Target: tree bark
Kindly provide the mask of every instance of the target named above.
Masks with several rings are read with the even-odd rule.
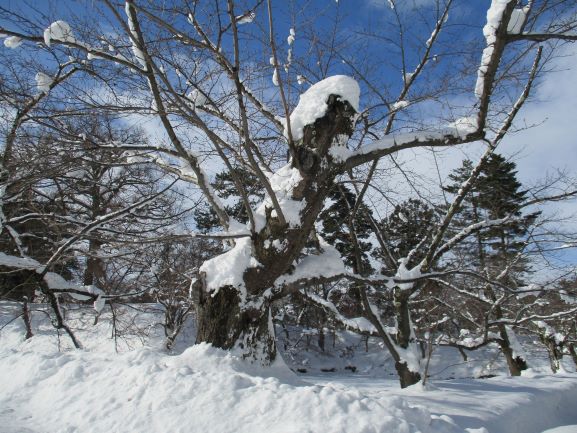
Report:
[[[551,369],[553,373],[557,373],[561,367],[561,365],[563,354],[563,348],[557,344],[554,336],[550,336],[541,334],[539,336],[541,341],[547,350]]]
[[[499,345],[503,354],[505,357],[511,376],[520,376],[522,371],[527,369],[527,363],[520,355],[514,356],[513,349],[512,349],[505,325],[499,325],[499,331],[501,339],[499,341]]]
[[[27,296],[24,296],[22,308],[22,312],[23,318],[25,325],[26,330],[26,334],[25,338],[28,339],[32,338],[34,335],[32,330],[31,317],[29,307],[29,301]]]
[[[421,376],[418,372],[414,372],[410,370],[406,362],[396,362],[395,367],[399,376],[401,388],[406,388],[412,385],[417,384],[421,380]]]
[[[406,350],[412,345],[416,344],[413,337],[409,306],[409,292],[404,292],[399,289],[395,292],[394,298],[397,326],[397,343],[401,348]],[[419,372],[411,371],[406,363],[402,362],[402,363],[397,362],[395,366],[399,376],[401,387],[404,388],[416,384],[421,380],[421,376]]]
[[[570,353],[574,363],[577,369],[577,352],[573,343],[570,343],[568,346],[569,353]]]
[[[498,343],[506,360],[511,376],[520,376],[522,371],[528,369],[527,362],[520,355],[514,356],[506,326],[501,323],[498,327],[500,338]],[[497,298],[491,287],[488,284],[485,289],[485,294],[492,302],[496,303]],[[502,309],[500,305],[496,305],[494,312],[496,319],[502,319],[504,316]]]
[[[252,361],[258,361],[265,365],[270,364],[276,357],[276,348],[274,336],[269,328],[269,307],[257,308],[242,308],[240,298],[236,289],[227,286],[222,288],[213,296],[203,292],[200,297],[197,310],[197,316],[198,326],[196,342],[208,342],[217,347],[227,350],[237,350],[244,358],[248,358]]]

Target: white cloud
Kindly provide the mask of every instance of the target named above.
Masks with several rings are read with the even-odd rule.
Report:
[[[577,66],[577,49],[570,52],[566,49],[553,65],[557,71],[545,76],[542,84],[535,89],[531,100],[527,102],[517,117],[513,133],[508,134],[499,146],[498,151],[516,162],[520,180],[529,185],[559,170],[565,170],[573,176],[577,175],[577,82],[574,77]],[[435,150],[441,176],[444,180],[449,172],[461,165],[462,160],[468,158],[474,161],[480,157],[485,148],[477,143]],[[438,177],[435,162],[429,149],[416,149],[402,152],[398,158],[406,163],[408,169],[414,172],[421,178],[436,181]]]
[[[559,72],[550,73],[535,93],[533,100],[527,104],[519,114],[515,125],[518,129],[525,125],[538,125],[507,136],[503,142],[503,153],[510,155],[518,155],[515,159],[518,165],[520,178],[526,181],[542,177],[548,172],[552,172],[557,169],[566,169],[574,174],[577,174],[577,82],[575,78],[575,71],[577,67],[577,52],[574,48],[570,51],[565,49],[564,56],[555,61],[555,67]]]

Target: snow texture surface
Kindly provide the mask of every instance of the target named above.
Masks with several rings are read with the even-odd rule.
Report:
[[[5,433],[26,432],[71,432],[164,433],[205,432],[218,433],[298,433],[302,432],[361,433],[433,433],[464,432],[453,428],[449,421],[435,418],[423,406],[411,406],[402,398],[392,398],[386,395],[368,397],[359,391],[332,384],[321,385],[305,384],[287,370],[277,367],[258,371],[236,357],[204,344],[189,348],[179,356],[171,356],[146,348],[120,355],[89,352],[45,353],[35,352],[30,344],[17,354],[2,353],[0,361],[3,390],[0,400],[0,424],[10,427]]]

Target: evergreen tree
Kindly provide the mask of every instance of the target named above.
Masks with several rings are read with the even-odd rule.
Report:
[[[351,213],[356,201],[356,195],[343,185],[335,185],[328,198],[333,201],[319,216],[322,237],[339,251],[344,259],[345,263],[358,273],[363,274],[369,273],[373,270],[368,255],[372,248],[372,244],[367,241],[371,232],[371,227],[368,218],[372,212],[362,203],[353,219]],[[356,263],[355,248],[359,249],[360,263]]]
[[[484,166],[477,180],[463,203],[462,208],[455,219],[454,227],[457,231],[469,225],[487,220],[494,220],[511,216],[515,220],[484,229],[468,242],[464,242],[456,251],[473,267],[486,270],[491,274],[497,274],[506,266],[516,261],[510,276],[520,277],[524,272],[529,271],[529,265],[526,260],[521,260],[517,257],[524,247],[523,237],[528,233],[530,227],[540,213],[534,213],[523,215],[519,206],[525,201],[527,192],[522,189],[522,185],[517,179],[516,165],[497,154],[493,154]],[[457,169],[449,176],[454,183],[444,188],[448,193],[456,193],[466,179],[470,176],[473,166],[471,160],[466,160],[461,167]]]
[[[438,222],[438,215],[434,209],[426,203],[421,200],[412,198],[395,206],[394,211],[380,223],[381,232],[395,261],[407,256],[411,251],[420,245],[422,246],[413,256],[412,264],[415,264],[422,260],[425,252],[426,242],[422,242],[425,238],[429,238],[435,232],[430,228]],[[390,260],[385,255],[381,248],[376,251],[376,256],[386,263]]]
[[[525,245],[524,240],[539,213],[523,215],[520,206],[525,200],[526,194],[516,177],[515,164],[507,161],[501,155],[493,154],[481,169],[480,174],[462,205],[460,212],[454,222],[457,230],[484,221],[512,217],[513,220],[488,227],[476,232],[469,244],[463,243],[460,248],[454,250],[458,259],[465,261],[465,266],[472,267],[490,279],[495,279],[513,289],[523,284],[521,280],[530,270],[528,261],[521,256]],[[488,301],[475,306],[468,302],[459,306],[476,315],[481,323],[489,316],[497,321],[515,315],[519,308],[514,298],[507,302],[500,302],[502,290],[499,286],[491,284],[477,285],[475,280],[469,282],[466,278],[460,283],[465,287],[473,287],[483,291],[483,297]],[[517,376],[527,367],[527,363],[520,353],[514,351],[514,331],[501,322],[495,326],[499,336],[497,342],[507,362],[511,374]],[[455,183],[447,187],[446,191],[456,193],[471,173],[472,165],[471,161],[466,161],[461,168],[451,173],[451,178]],[[488,329],[482,329],[484,334]]]
[[[231,173],[228,171],[224,171],[217,174],[212,185],[222,198],[234,200],[233,203],[225,206],[227,213],[241,223],[245,223],[249,220],[246,205],[239,195]],[[241,168],[235,168],[234,173],[240,181],[248,194],[248,199],[252,208],[264,199],[265,191],[261,186],[256,176],[245,169]],[[208,232],[220,226],[218,218],[216,214],[208,205],[204,205],[195,210],[195,217],[197,228],[203,232]]]

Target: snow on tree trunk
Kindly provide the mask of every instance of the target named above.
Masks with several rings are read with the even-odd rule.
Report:
[[[402,361],[397,361],[395,367],[398,373],[402,389],[415,384],[421,380],[418,365],[419,361],[418,357],[416,343],[414,336],[413,327],[410,317],[409,298],[411,292],[404,292],[398,289],[395,294],[395,314],[397,321],[397,343],[401,350],[401,357]]]
[[[406,388],[410,386],[418,383],[421,379],[420,373],[412,371],[409,367],[406,362],[395,362],[395,368],[398,374],[401,388]]]
[[[343,76],[335,76],[324,80],[311,87],[301,98],[291,117],[291,121],[296,127],[295,157],[284,167],[271,176],[270,181],[285,217],[286,223],[282,223],[267,197],[255,212],[258,218],[256,230],[250,237],[237,241],[236,246],[220,256],[205,263],[200,269],[203,281],[199,298],[197,342],[208,342],[218,347],[239,352],[242,357],[266,365],[274,361],[276,354],[274,334],[270,318],[270,304],[275,298],[273,294],[276,280],[284,274],[290,274],[309,238],[316,220],[331,189],[335,176],[343,169],[342,161],[330,150],[344,145],[353,132],[355,114],[358,107],[358,85],[353,79]]]
[[[527,363],[519,349],[515,350],[515,347],[520,345],[516,340],[516,337],[513,331],[509,329],[504,325],[499,325],[499,333],[501,338],[499,341],[499,345],[503,354],[505,357],[511,376],[520,376],[522,371],[527,369]],[[502,316],[501,310],[497,313]]]

